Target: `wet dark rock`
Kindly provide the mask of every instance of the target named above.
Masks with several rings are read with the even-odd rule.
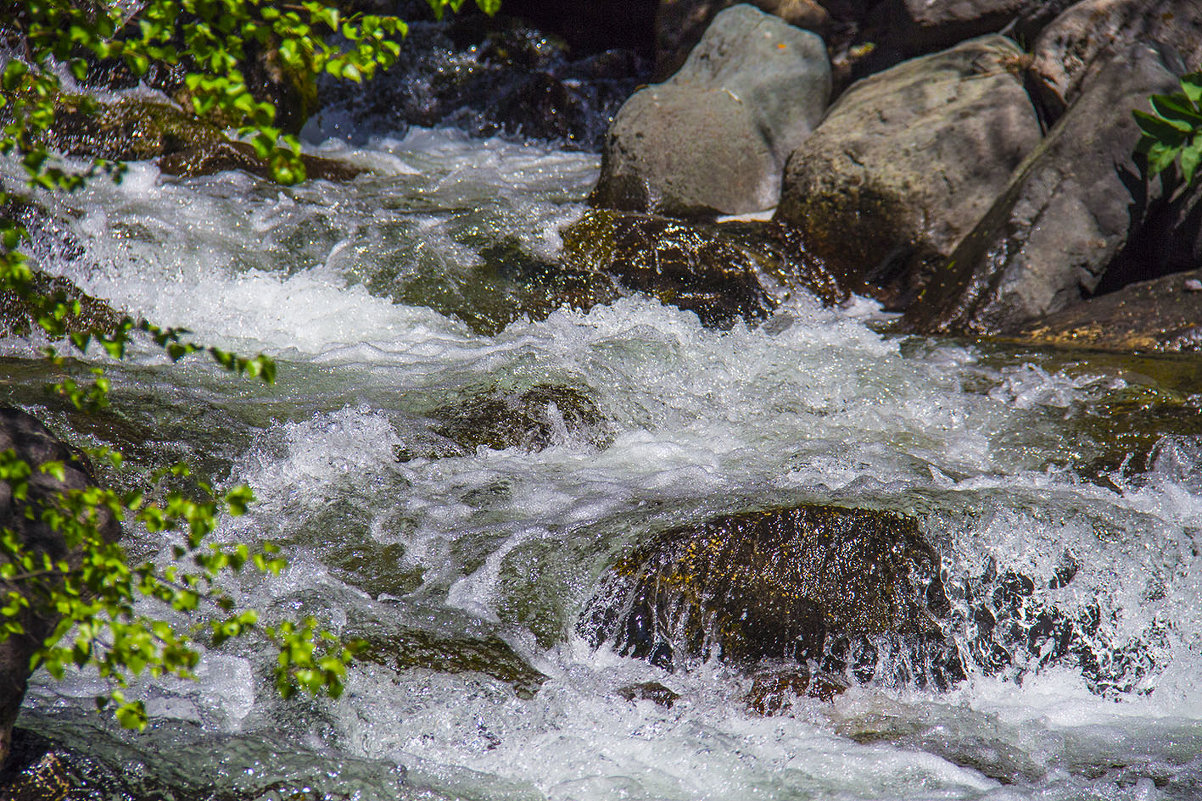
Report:
[[[1034,89],[1050,119],[1057,119],[1116,58],[1122,58],[1135,46],[1155,47],[1162,55],[1170,70],[1178,73],[1202,68],[1202,6],[1193,0],[1083,0],[1068,8],[1043,30],[1034,45],[1030,72]]]
[[[655,59],[654,80],[659,81],[665,80],[683,65],[692,49],[700,40],[713,19],[719,12],[736,4],[738,0],[659,0],[655,19]],[[824,7],[814,0],[755,0],[752,4],[764,12],[779,17],[789,24],[823,34],[830,24],[830,16]]]
[[[616,690],[617,694],[628,701],[648,700],[663,708],[670,709],[681,696],[658,682],[644,682],[622,686]]]
[[[648,55],[652,52],[656,0],[509,0],[502,5],[502,13],[526,20],[535,27],[559,36],[578,52],[589,53],[613,49],[627,49]]]
[[[514,448],[535,452],[556,444],[577,440],[598,448],[607,446],[611,437],[606,420],[590,396],[579,389],[564,386],[538,385],[523,391],[494,390],[465,398],[462,402],[446,405],[431,412],[429,416],[439,421],[433,428],[434,432],[462,449],[458,455],[474,452],[480,446],[498,450]]]
[[[533,698],[547,677],[526,663],[506,642],[496,635],[479,637],[465,636],[446,636],[435,632],[409,627],[389,637],[387,641],[369,640],[356,659],[398,670],[422,669],[451,674],[480,673],[512,686],[516,694],[522,698]]]
[[[78,564],[80,553],[69,551],[62,535],[37,518],[38,510],[53,505],[57,496],[70,490],[82,490],[95,484],[91,466],[84,457],[63,443],[31,415],[12,408],[0,408],[0,451],[11,449],[34,469],[28,483],[28,497],[22,500],[15,498],[8,482],[0,483],[0,524],[14,532],[24,548],[35,554],[44,554],[52,560]],[[12,635],[0,645],[0,765],[8,751],[12,726],[24,695],[31,657],[60,619],[53,607],[47,607],[47,587],[38,584],[13,580],[0,582],[0,596],[6,597],[11,592],[21,593],[31,605],[14,619],[24,627],[24,634]],[[109,541],[115,541],[121,534],[120,525],[108,510],[98,510],[98,532]],[[65,469],[63,480],[39,471],[36,467],[51,461],[63,461]]]
[[[595,210],[561,232],[564,243],[564,261],[573,266],[613,276],[625,289],[648,293],[664,303],[696,313],[704,325],[727,328],[741,320],[752,322],[766,319],[778,303],[775,296],[789,287],[810,292],[829,305],[845,300],[849,295],[787,229],[767,223],[735,223],[719,225],[684,222],[651,215]]]
[[[991,209],[955,249],[916,303],[906,310],[906,323],[915,331],[1006,335],[1076,302],[1094,290],[1161,200],[1161,181],[1146,182],[1132,152],[1140,134],[1130,111],[1147,107],[1149,94],[1173,90],[1179,83],[1154,51],[1141,46],[1108,64],[1014,175]]]
[[[55,749],[53,743],[28,731],[18,729],[13,732],[13,746],[6,762],[0,759],[0,796],[7,801],[62,801],[79,784],[67,768],[71,758],[65,751]]]
[[[1023,52],[1008,38],[993,36],[972,40],[940,53],[908,61],[853,85],[830,110],[819,127],[789,158],[776,221],[796,229],[812,254],[821,259],[846,287],[878,297],[890,308],[904,308],[1005,189],[1012,172],[1041,139],[1038,119],[1021,83]]]
[[[764,659],[782,659],[806,664],[811,660],[838,680],[869,681],[876,677],[946,686],[964,675],[953,645],[944,641],[939,621],[950,610],[941,584],[939,557],[922,536],[914,518],[888,512],[810,505],[719,517],[700,525],[668,530],[627,555],[611,568],[581,619],[579,630],[596,644],[608,642],[619,652],[667,668],[684,666],[692,660],[714,657],[747,668]],[[903,666],[895,657],[903,651],[916,656]]]
[[[663,83],[640,89],[622,106],[605,139],[600,179],[589,200],[593,206],[633,211],[651,211],[681,218],[754,212],[775,206],[780,189],[780,174],[788,154],[802,142],[821,118],[831,91],[830,68],[822,39],[743,3],[720,12],[679,71]]]

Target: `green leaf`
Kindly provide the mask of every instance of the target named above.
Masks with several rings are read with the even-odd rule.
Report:
[[[1140,110],[1133,110],[1133,115],[1138,125],[1142,131],[1159,142],[1177,146],[1184,142],[1189,132],[1189,128],[1183,124],[1174,124],[1159,117]]]
[[[1183,94],[1194,104],[1202,103],[1202,72],[1193,72],[1182,77],[1181,81]]]
[[[1202,160],[1202,130],[1195,137],[1191,144],[1182,149],[1180,159],[1183,178],[1187,186],[1192,184],[1199,164]]]
[[[1202,124],[1202,113],[1183,95],[1153,95],[1150,100],[1152,106],[1158,114],[1176,127],[1188,131]]]

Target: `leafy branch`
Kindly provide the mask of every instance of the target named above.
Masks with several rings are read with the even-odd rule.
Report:
[[[1168,94],[1154,94],[1150,99],[1154,114],[1137,109],[1133,113],[1142,134],[1136,150],[1147,158],[1149,176],[1156,176],[1175,162],[1180,164],[1181,175],[1187,187],[1193,184],[1202,156],[1202,72],[1194,72],[1181,77],[1181,91]]]

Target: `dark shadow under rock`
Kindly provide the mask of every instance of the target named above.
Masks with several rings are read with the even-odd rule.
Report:
[[[563,262],[576,268],[610,274],[627,290],[644,292],[667,304],[696,313],[704,326],[728,328],[740,321],[755,322],[768,318],[790,286],[814,294],[828,305],[844,301],[849,296],[819,262],[803,250],[792,233],[771,223],[698,224],[640,213],[593,210],[561,232],[564,242]]]
[[[809,505],[713,518],[705,523],[666,531],[624,557],[610,569],[577,626],[594,644],[609,643],[620,653],[670,668],[713,657],[746,668],[766,659],[812,662],[838,679],[863,682],[877,678],[946,687],[964,676],[954,644],[944,638],[939,620],[950,611],[941,582],[939,556],[923,538],[915,518],[893,513],[828,506]]]

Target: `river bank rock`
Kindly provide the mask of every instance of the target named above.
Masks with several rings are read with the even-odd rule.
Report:
[[[1109,62],[1016,173],[991,209],[948,257],[936,280],[906,312],[905,321],[912,330],[931,333],[1006,334],[1076,302],[1094,290],[1160,198],[1161,181],[1146,182],[1132,153],[1140,134],[1131,113],[1134,108],[1148,109],[1149,94],[1172,91],[1179,83],[1154,50],[1139,45],[1130,52]]]
[[[1017,330],[1012,338],[1024,343],[1131,353],[1194,353],[1202,351],[1202,269],[1189,272],[1171,274],[1158,279],[1132,284],[1114,292],[1089,299],[1037,320]]]
[[[883,0],[872,8],[869,25],[878,43],[864,65],[871,71],[889,67],[905,59],[943,49],[976,37],[999,32],[1029,4],[1031,0]]]
[[[923,289],[935,267],[946,259],[1006,186],[1013,170],[1040,141],[1039,121],[1022,85],[1023,52],[1013,41],[997,35],[975,39],[939,53],[914,59],[856,83],[838,100],[812,135],[789,158],[775,221],[796,229],[809,251],[826,264],[846,287],[878,297],[889,308],[902,308]]]
[[[682,68],[666,82],[639,90],[621,107],[605,140],[600,179],[589,200],[594,206],[633,211],[650,211],[681,217],[748,213],[773,207],[779,194],[781,169],[789,153],[807,137],[822,115],[831,91],[830,68],[821,38],[747,5],[736,5],[718,14]]]
[[[929,672],[909,677],[920,683],[929,679],[942,687],[963,675],[953,648],[945,652],[939,621],[950,609],[941,584],[939,556],[923,538],[915,518],[893,513],[829,506],[807,505],[717,517],[700,525],[668,530],[628,554],[611,568],[578,625],[581,632],[596,644],[608,642],[620,653],[670,668],[713,657],[747,668],[764,659],[814,662],[829,674],[869,681],[890,655],[883,651],[903,640],[926,655]]]
[[[1034,44],[1030,73],[1034,90],[1051,119],[1055,120],[1076,100],[1107,64],[1127,53],[1135,45],[1156,46],[1171,71],[1181,73],[1202,67],[1202,6],[1193,0],[1082,0],[1066,10],[1044,29]]]
[[[0,407],[0,451],[11,449],[33,468],[26,499],[16,498],[9,482],[0,483],[0,526],[14,531],[23,548],[52,559],[78,563],[79,554],[69,552],[62,535],[35,517],[38,510],[54,503],[54,498],[62,492],[84,489],[95,484],[91,466],[28,413],[8,407]],[[15,592],[27,597],[31,606],[16,617],[25,633],[11,635],[0,644],[0,765],[5,760],[11,741],[11,730],[23,698],[30,669],[30,658],[59,621],[57,616],[28,582],[0,581],[0,597]],[[115,541],[121,533],[119,524],[109,511],[98,510],[98,530],[108,541]],[[64,463],[64,473],[61,480],[36,468],[52,460]],[[28,512],[34,512],[34,520],[26,516]]]
[[[736,4],[740,0],[660,0],[655,14],[655,55],[654,80],[663,81],[677,71],[685,62],[691,50],[699,42],[712,21],[719,12]],[[768,14],[779,17],[790,25],[823,34],[830,25],[830,13],[815,0],[752,0],[751,4]]]
[[[271,178],[271,171],[267,162],[257,156],[249,144],[230,140],[213,124],[196,118],[167,103],[138,99],[126,99],[115,103],[95,104],[78,97],[63,97],[57,107],[55,122],[47,137],[47,146],[68,155],[122,161],[158,160],[164,174],[192,177],[211,174],[228,169],[239,169],[264,178]],[[301,155],[308,177],[329,180],[349,180],[364,171],[330,159]]]
[[[653,295],[663,303],[696,313],[705,326],[728,328],[738,321],[754,322],[766,319],[778,304],[777,294],[782,294],[790,287],[810,292],[829,305],[845,300],[849,294],[792,237],[789,231],[768,223],[729,223],[720,225],[685,222],[652,215],[593,210],[561,232],[564,243],[563,261],[577,269],[612,275],[623,288]]]

